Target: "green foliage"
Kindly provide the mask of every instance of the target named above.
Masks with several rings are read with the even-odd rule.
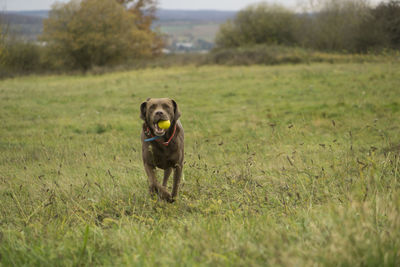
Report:
[[[209,55],[209,63],[229,65],[242,65],[263,64],[270,65],[290,63],[300,63],[309,62],[311,52],[303,49],[274,45],[259,45],[257,46],[250,46],[234,48],[220,49],[215,51]]]
[[[154,43],[156,36],[154,32],[139,27],[137,21],[141,17],[137,17],[115,1],[103,0],[84,0],[80,1],[71,1],[65,4],[58,4],[54,5],[49,15],[49,18],[44,21],[44,32],[41,39],[46,42],[49,47],[52,51],[53,60],[57,65],[66,66],[73,68],[80,68],[86,70],[94,66],[100,66],[117,64],[134,58],[143,57],[151,57],[156,51],[154,49]]]
[[[28,42],[16,41],[11,41],[6,43],[5,50],[7,51],[3,61],[4,65],[12,71],[21,71],[22,73],[26,73],[31,71],[36,70],[41,68],[40,63],[40,47],[34,44]]]
[[[42,73],[48,70],[53,68],[52,64],[46,60],[46,56],[47,50],[45,47],[29,42],[22,41],[14,39],[9,39],[4,42],[2,53],[0,56],[0,78],[11,77],[18,75],[24,75],[32,73]]]
[[[35,76],[4,80],[0,84],[0,245],[0,266],[13,266],[266,266],[397,266],[399,261],[400,233],[400,120],[400,65],[394,62],[354,64],[329,64],[234,67],[215,66],[136,70],[97,76]],[[177,203],[169,204],[149,196],[146,176],[141,162],[139,104],[149,96],[167,96],[176,99],[182,112],[181,120],[185,129],[185,178]]]

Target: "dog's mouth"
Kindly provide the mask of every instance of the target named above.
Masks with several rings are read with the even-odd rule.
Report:
[[[158,125],[158,122],[157,122],[155,123],[154,124],[154,134],[157,136],[162,136],[164,135],[166,131],[165,129],[161,129]]]

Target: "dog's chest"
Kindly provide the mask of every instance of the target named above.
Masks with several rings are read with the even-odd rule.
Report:
[[[169,147],[161,147],[157,145],[151,144],[148,147],[149,158],[155,166],[159,168],[164,169],[171,167],[173,167],[176,163],[172,153],[171,152]]]

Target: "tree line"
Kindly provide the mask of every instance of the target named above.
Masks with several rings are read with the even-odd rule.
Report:
[[[252,5],[237,13],[236,17],[221,25],[215,40],[215,50],[207,57],[202,57],[200,61],[210,64],[222,64],[228,62],[243,64],[275,64],[279,62],[302,62],[304,51],[299,49],[309,49],[313,51],[326,51],[360,53],[381,51],[387,49],[400,50],[400,0],[390,0],[373,7],[369,5],[367,0],[309,0],[311,4],[302,12],[295,12],[280,5],[263,3]],[[58,3],[53,5],[48,18],[43,21],[43,33],[39,38],[40,44],[16,40],[7,35],[8,29],[0,14],[0,77],[10,76],[14,73],[21,73],[74,70],[88,70],[98,66],[112,66],[140,60],[147,61],[160,55],[165,42],[162,34],[152,27],[155,16],[157,0],[71,0],[67,3]],[[167,64],[179,61],[179,57],[169,58]],[[297,49],[287,50],[292,47]]]
[[[275,45],[296,46],[326,51],[354,52],[361,53],[386,49],[400,49],[400,0],[393,0],[381,3],[375,7],[371,7],[366,0],[320,0],[312,3],[306,12],[297,13],[280,5],[263,3],[253,5],[239,12],[233,20],[229,20],[221,26],[216,38],[216,49],[242,47],[264,44]]]
[[[5,23],[0,23],[0,31],[1,35],[0,42],[0,66],[3,72],[21,71],[26,72],[42,68],[48,70],[87,70],[96,66],[107,66],[119,64],[140,58],[150,58],[159,55],[164,45],[163,36],[152,28],[152,23],[155,17],[156,5],[156,0],[72,0],[66,3],[57,3],[53,5],[48,18],[43,21],[43,33],[38,39],[39,45],[10,38],[6,38],[4,29]]]

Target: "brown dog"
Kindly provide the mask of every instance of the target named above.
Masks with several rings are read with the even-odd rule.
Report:
[[[141,135],[142,145],[142,156],[145,170],[148,177],[150,193],[157,193],[163,199],[173,203],[177,194],[182,174],[184,154],[184,133],[183,128],[179,120],[180,114],[178,107],[175,101],[167,98],[163,98],[153,99],[149,98],[140,105],[141,117],[144,121]],[[158,183],[155,171],[157,167],[164,170],[164,176],[162,186]],[[172,194],[166,190],[167,182],[172,170],[174,170],[174,177],[172,190]],[[166,130],[159,128],[158,123],[161,120],[170,120],[172,125]]]

